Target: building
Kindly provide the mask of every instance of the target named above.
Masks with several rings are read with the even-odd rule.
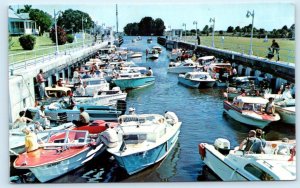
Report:
[[[36,26],[36,22],[32,20],[29,19],[29,13],[25,13],[17,14],[13,11],[14,10],[8,9],[8,27],[9,35],[20,35],[29,34],[38,35],[39,33],[39,31]]]

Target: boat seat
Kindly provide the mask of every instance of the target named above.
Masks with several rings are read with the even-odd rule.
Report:
[[[57,123],[61,124],[66,123],[67,123],[67,113],[65,112],[61,112],[63,113],[58,113],[57,119]]]

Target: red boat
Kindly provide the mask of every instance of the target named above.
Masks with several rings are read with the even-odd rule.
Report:
[[[106,124],[107,125],[110,127],[114,127],[117,126],[118,123],[114,122],[111,122],[107,123],[106,121],[100,120],[94,120],[93,122],[88,125],[84,126],[76,127],[71,130],[85,130],[89,132],[89,134],[98,134],[106,130],[107,128]]]

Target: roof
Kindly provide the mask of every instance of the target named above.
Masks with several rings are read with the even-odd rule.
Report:
[[[202,56],[204,57],[199,57],[198,60],[211,60],[215,58],[214,56]]]
[[[257,104],[264,104],[268,103],[268,100],[261,97],[257,97],[243,96],[239,96],[238,95],[237,100],[244,103]]]
[[[22,13],[18,14],[12,10],[10,9],[8,9],[8,18],[20,19],[25,20],[30,20],[30,18],[29,13]]]

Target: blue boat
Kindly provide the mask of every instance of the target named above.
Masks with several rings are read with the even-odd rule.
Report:
[[[90,118],[90,121],[97,120],[102,119],[100,120],[111,121],[117,121],[118,117],[126,112],[126,101],[120,100],[117,103],[116,107],[112,106],[106,106],[92,105],[80,104],[75,106],[71,109],[65,108],[64,104],[65,103],[61,101],[52,103],[49,105],[45,105],[45,115],[47,116],[51,116],[49,120],[54,121],[60,121],[63,115],[65,119],[68,122],[79,119],[80,111],[80,107],[83,107],[85,111],[89,114]],[[31,116],[35,118],[35,113],[41,108],[37,107],[34,107],[36,108],[28,108],[28,111],[31,112]]]
[[[214,83],[215,85],[216,80],[211,78],[211,76],[206,72],[188,72],[185,74],[180,74],[178,77],[178,81],[179,83],[188,87],[195,88],[204,88],[213,87]]]
[[[153,76],[147,76],[142,74],[138,72],[134,73],[125,73],[119,74],[118,78],[112,79],[113,82],[119,87],[123,90],[128,89],[132,89],[144,87],[148,86],[155,83],[155,77]]]
[[[129,175],[139,172],[148,167],[153,165],[162,160],[168,155],[177,142],[180,131],[181,123],[174,112],[167,112],[164,116],[157,114],[122,115],[119,119],[119,127],[112,129],[108,129],[102,133],[101,141],[108,146],[107,151],[113,155],[120,167],[124,168]]]

